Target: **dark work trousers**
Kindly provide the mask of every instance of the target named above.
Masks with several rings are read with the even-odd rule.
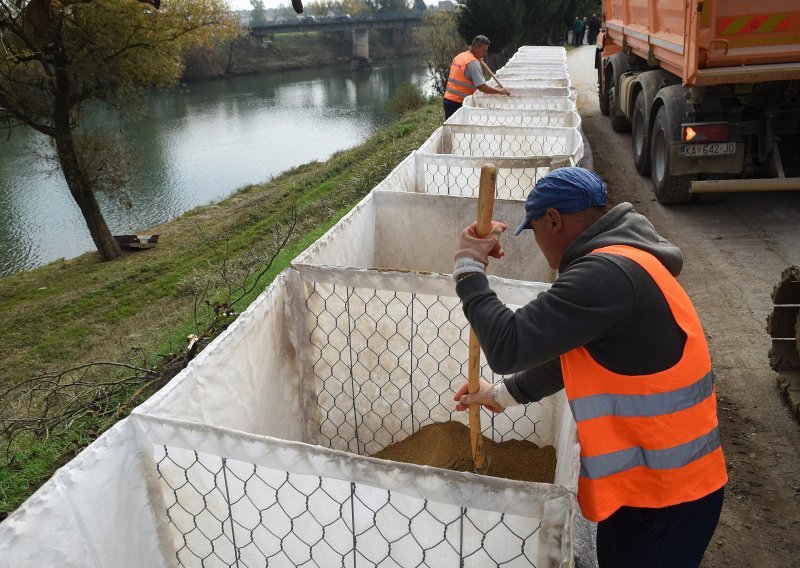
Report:
[[[698,500],[662,508],[644,508],[622,507],[597,525],[597,548],[599,568],[697,568],[717,525],[723,503],[724,487]]]
[[[462,103],[458,103],[451,100],[445,98],[443,101],[445,120],[446,120],[460,108],[462,107]]]

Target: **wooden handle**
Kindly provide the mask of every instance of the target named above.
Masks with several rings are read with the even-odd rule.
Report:
[[[499,80],[485,62],[481,58],[480,62],[481,60],[482,65],[490,75],[495,81],[500,88],[505,88],[501,83]]]
[[[497,171],[496,167],[492,164],[485,164],[481,169],[478,203],[476,231],[480,237],[485,235],[490,231],[493,210]],[[472,453],[475,470],[481,473],[485,472],[486,466],[480,420],[480,406],[470,406],[469,413],[470,432]],[[474,329],[470,328],[468,372],[468,393],[474,393],[479,390],[480,382],[480,345]]]

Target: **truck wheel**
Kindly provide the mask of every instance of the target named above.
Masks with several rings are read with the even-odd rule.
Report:
[[[608,95],[609,113],[612,129],[617,132],[626,132],[630,130],[631,124],[624,115],[619,107],[618,101],[619,87],[620,89],[619,78],[615,72],[612,86],[609,89]]]
[[[637,172],[642,175],[649,175],[651,166],[650,137],[646,124],[646,108],[644,91],[640,91],[636,99],[632,119],[632,135],[631,137],[634,161]]]
[[[671,174],[670,154],[669,149],[671,138],[669,123],[666,108],[662,106],[657,112],[651,136],[651,178],[654,184],[656,196],[659,203],[666,205],[687,203],[691,199],[690,188],[690,177],[685,175],[681,176],[675,176]]]
[[[602,68],[598,70],[598,89],[599,107],[602,115],[607,116],[609,115],[609,105],[608,94],[607,90],[603,88],[603,85],[601,80]]]

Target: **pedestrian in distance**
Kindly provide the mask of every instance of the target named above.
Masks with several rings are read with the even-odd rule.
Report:
[[[599,34],[600,28],[600,21],[596,14],[592,14],[592,16],[588,24],[588,44],[593,46],[596,42]]]
[[[582,27],[580,40],[579,45],[583,45],[584,43],[584,39],[586,36],[587,29],[588,25],[588,21],[586,17],[582,17]]]
[[[572,23],[573,39],[572,45],[576,47],[579,46],[582,39],[583,29],[583,23],[582,19],[578,16],[576,16]]]
[[[488,52],[490,41],[486,36],[478,35],[473,39],[469,49],[457,55],[452,61],[443,99],[445,121],[463,105],[464,98],[473,94],[477,89],[486,94],[511,95],[506,88],[496,88],[489,86],[486,82],[481,62]]]
[[[515,311],[506,307],[491,289],[484,271],[490,259],[505,256],[500,238],[507,225],[493,221],[486,237],[478,237],[474,224],[462,231],[453,274],[465,315],[475,331],[489,365],[497,374],[512,375],[493,385],[482,379],[478,391],[469,395],[466,383],[455,395],[457,411],[479,404],[496,413],[514,405],[538,401],[564,389],[576,422],[581,449],[578,499],[583,515],[597,524],[597,551],[600,568],[697,568],[718,523],[727,476],[718,427],[714,378],[704,331],[689,297],[676,279],[684,264],[680,249],[659,235],[649,221],[626,202],[609,209],[605,183],[592,171],[573,167],[554,170],[536,182],[525,203],[525,218],[514,235],[532,233],[548,264],[559,272],[551,288]]]

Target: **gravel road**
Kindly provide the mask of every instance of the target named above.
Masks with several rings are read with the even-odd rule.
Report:
[[[722,195],[713,202],[686,206],[666,207],[656,202],[650,179],[638,175],[633,164],[630,135],[615,133],[598,108],[593,45],[571,50],[568,61],[571,79],[578,92],[578,109],[582,117],[584,133],[591,146],[595,170],[607,181],[612,202],[630,201],[639,212],[646,215],[662,235],[681,247],[686,261],[680,280],[693,300],[706,330],[715,369],[722,439],[730,476],[722,517],[702,564],[704,568],[757,567],[800,567],[800,426],[790,411],[776,385],[776,374],[771,370],[767,355],[770,345],[765,325],[771,306],[770,292],[786,266],[800,263],[800,192],[733,194]]]

